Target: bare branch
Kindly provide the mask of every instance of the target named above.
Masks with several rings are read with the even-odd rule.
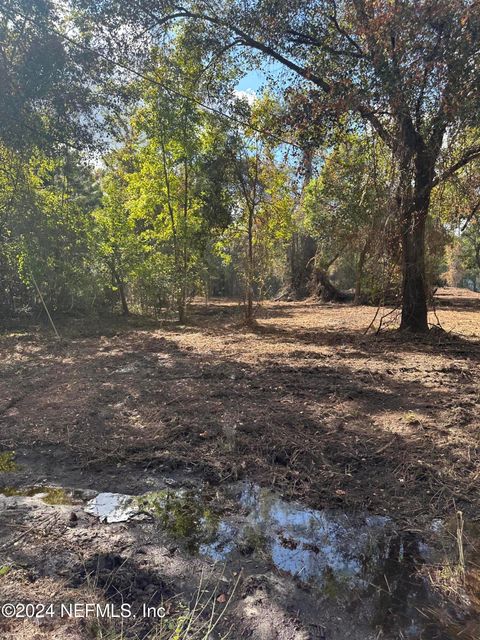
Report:
[[[357,51],[336,49],[327,45],[322,41],[310,35],[291,29],[286,32],[288,36],[290,36],[295,44],[299,44],[315,46],[323,49],[333,55],[338,56],[349,56],[357,59],[361,59],[365,56]]]
[[[471,147],[465,151],[462,157],[458,161],[454,163],[447,169],[441,174],[435,178],[433,182],[433,186],[435,186],[451,177],[459,170],[475,159],[480,158],[480,144]]]
[[[477,215],[480,211],[480,198],[472,208],[465,220],[464,223],[461,228],[461,232],[464,232],[468,225],[471,221],[472,219],[477,217]]]

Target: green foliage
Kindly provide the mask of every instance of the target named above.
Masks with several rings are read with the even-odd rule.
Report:
[[[15,452],[8,451],[0,453],[0,472],[4,473],[5,472],[12,472],[17,470],[18,466],[15,460]]]
[[[381,216],[385,217],[385,211],[388,200],[387,176],[388,166],[385,156],[385,150],[375,147],[375,141],[366,137],[351,135],[328,156],[322,169],[320,176],[308,185],[305,198],[305,207],[307,211],[307,226],[313,235],[319,239],[320,249],[324,254],[327,262],[337,253],[348,246],[362,245],[371,234],[371,229],[378,223]]]
[[[0,566],[0,577],[2,577],[6,575],[11,571],[12,567],[11,565],[4,565]]]
[[[110,155],[102,182],[104,193],[102,205],[94,215],[99,229],[99,250],[105,263],[112,272],[115,287],[128,287],[130,298],[137,301],[142,309],[158,311],[163,307],[176,310],[180,319],[184,320],[188,299],[202,288],[211,264],[215,233],[219,233],[229,224],[233,200],[231,186],[231,144],[228,128],[217,122],[188,99],[174,99],[161,87],[145,82],[137,86],[139,104],[133,113],[130,137],[119,150]],[[193,54],[181,47],[184,37],[180,34],[177,41],[171,43],[169,64],[165,63],[164,52],[152,51],[152,61],[158,81],[174,81],[184,94],[194,96],[197,87],[200,64]]]
[[[57,151],[66,144],[76,148],[92,145],[98,120],[98,106],[102,100],[98,81],[103,64],[100,58],[88,55],[62,35],[61,29],[69,8],[68,3],[59,6],[47,0],[4,0],[0,7],[0,114],[0,143],[12,150],[27,152],[38,147],[45,152]],[[81,29],[78,23],[77,32]]]
[[[474,290],[480,288],[480,163],[478,159],[464,166],[446,181],[439,184],[434,190],[432,196],[432,216],[437,222],[437,227],[443,235],[443,249],[448,244],[446,259],[442,260],[443,272],[443,277],[448,284],[456,286],[466,286]],[[458,160],[462,155],[464,148],[471,146],[478,135],[478,131],[474,129],[457,139],[453,151],[453,158],[448,159],[450,163]],[[439,254],[443,259],[445,251],[439,251],[437,245],[437,261]]]
[[[326,158],[318,178],[311,180],[306,189],[304,203],[306,228],[317,239],[318,245],[316,260],[318,268],[326,270],[335,265],[340,286],[355,286],[357,298],[364,294],[378,300],[390,286],[393,273],[389,273],[382,258],[389,250],[391,227],[390,213],[391,209],[390,183],[392,178],[388,152],[378,139],[351,133]],[[394,264],[395,256],[391,254],[389,262]]]
[[[74,0],[57,9],[47,1],[5,0],[0,8],[0,216],[0,315],[40,312],[40,292],[52,313],[114,311],[170,314],[184,321],[189,300],[201,293],[243,295],[252,312],[253,299],[274,293],[286,278],[288,246],[295,234],[311,234],[317,243],[316,268],[329,271],[338,287],[355,288],[356,300],[376,301],[397,295],[407,266],[419,261],[420,279],[412,289],[417,297],[445,271],[455,272],[454,282],[476,287],[480,276],[478,136],[478,69],[471,62],[478,51],[478,18],[467,3],[369,3],[369,11],[360,11],[364,3],[338,2],[336,16],[324,11],[322,0],[315,0],[307,12],[301,3],[276,3],[274,14],[269,3],[222,2],[220,15],[211,15],[196,3],[187,3],[181,12],[188,22],[164,20],[165,39],[157,32],[147,44],[144,19],[176,12],[169,2],[152,4],[142,17],[126,3]],[[270,88],[252,102],[235,99],[233,89],[241,69],[267,53],[297,74],[280,99],[275,84],[285,77],[274,72]],[[321,169],[300,194],[296,192],[293,161],[285,159],[277,137],[287,128],[309,159]],[[142,74],[122,77],[109,58],[124,59],[123,44],[135,47],[138,34],[142,57],[130,63],[144,63]],[[108,132],[103,158],[87,156],[85,149],[104,125]],[[422,248],[402,270],[400,245]],[[251,51],[241,59],[234,54],[239,43]],[[211,112],[219,107],[235,116],[229,119]],[[72,32],[81,45],[71,43]]]
[[[461,256],[465,269],[464,281],[462,284],[466,285],[476,291],[480,291],[480,223],[477,217],[470,225],[466,232],[462,235],[461,252]]]
[[[291,170],[287,165],[276,160],[274,150],[257,138],[250,145],[240,150],[235,160],[236,186],[235,194],[236,204],[232,223],[224,232],[217,243],[217,250],[227,265],[233,265],[236,274],[242,283],[242,294],[247,302],[247,319],[251,320],[248,305],[252,305],[253,295],[260,299],[271,294],[279,288],[281,276],[284,266],[287,244],[292,235],[294,203]]]
[[[1,263],[3,268],[0,277],[2,307],[18,312],[25,306],[36,303],[35,280],[52,311],[66,311],[74,309],[90,310],[98,293],[97,282],[91,277],[95,270],[91,258],[90,238],[94,230],[90,213],[98,198],[98,193],[90,171],[74,156],[67,154],[62,158],[47,158],[38,148],[26,158],[17,152],[0,148],[4,161],[4,171],[0,173],[0,211]]]

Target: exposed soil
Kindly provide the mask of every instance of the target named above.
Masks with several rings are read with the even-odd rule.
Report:
[[[114,331],[98,326],[98,335],[65,337],[61,344],[47,338],[45,332],[8,334],[1,339],[1,448],[16,451],[25,484],[40,479],[61,484],[133,492],[141,491],[142,471],[187,469],[214,483],[246,476],[263,484],[271,484],[317,508],[334,504],[343,508],[395,512],[400,516],[449,513],[455,501],[458,508],[478,514],[480,347],[480,295],[471,294],[464,306],[439,308],[438,316],[448,334],[438,331],[426,338],[414,339],[389,331],[376,335],[362,335],[373,315],[372,308],[294,303],[266,304],[258,315],[258,328],[252,331],[239,328],[236,304],[214,303],[208,310],[196,306],[190,326],[165,325],[146,329],[122,327]]]
[[[16,451],[17,470],[0,471],[0,486],[21,487],[41,484],[137,494],[162,486],[165,477],[188,477],[217,486],[244,478],[278,489],[286,498],[296,499],[316,509],[328,508],[388,515],[409,528],[422,518],[452,517],[458,509],[474,521],[480,511],[479,477],[480,473],[480,294],[444,289],[437,294],[437,309],[431,320],[442,325],[421,339],[393,332],[395,313],[385,318],[386,328],[376,335],[376,324],[364,335],[376,311],[370,307],[308,303],[266,303],[258,310],[256,328],[241,327],[241,311],[235,302],[215,301],[208,308],[195,303],[188,326],[134,319],[111,322],[71,321],[60,324],[61,343],[51,338],[47,328],[6,331],[0,339],[0,452]],[[62,595],[80,587],[81,571],[74,570],[80,553],[84,562],[97,562],[102,553],[113,554],[122,567],[131,562],[136,526],[114,525],[106,528],[85,515],[85,541],[79,542],[78,533],[84,525],[70,526],[71,507],[51,507],[56,518],[51,523],[34,495],[26,513],[13,509],[20,521],[0,524],[28,532],[16,546],[19,554],[23,544],[31,557],[15,558],[16,568],[0,579],[3,590],[31,595],[37,589]],[[282,594],[289,606],[275,613],[279,598],[267,599],[271,617],[290,619],[278,627],[291,630],[275,636],[259,628],[258,614],[252,615],[251,638],[323,638],[324,626],[313,632],[304,620],[297,631],[292,605],[300,596]],[[188,574],[189,559],[176,557],[175,580],[168,584],[168,546],[158,551],[156,592],[168,600],[184,583],[186,598],[195,592],[195,581],[177,577]],[[93,632],[76,623],[69,632],[64,625],[30,632],[26,623],[21,627],[25,638],[87,638]],[[285,587],[255,583],[250,593],[272,590],[278,595]],[[59,588],[63,560],[68,568],[68,581]],[[31,516],[32,503],[38,506],[39,527]],[[62,559],[72,535],[72,557]],[[28,544],[30,527],[40,539]],[[23,637],[14,625],[8,637]],[[35,554],[51,563],[39,567]]]

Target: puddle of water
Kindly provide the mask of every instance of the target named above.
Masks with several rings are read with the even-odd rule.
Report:
[[[86,512],[99,518],[101,522],[112,523],[125,522],[138,514],[139,509],[135,502],[135,497],[123,494],[104,492],[106,493],[100,493],[94,498],[88,502],[85,508]]]
[[[43,486],[41,487],[30,487],[24,488],[4,487],[0,487],[0,494],[8,497],[17,496],[31,497],[36,496],[40,497],[43,502],[51,505],[74,504],[73,497],[65,490],[59,487]]]
[[[439,599],[421,574],[422,565],[445,562],[449,552],[454,559],[456,547],[444,544],[445,526],[437,519],[430,528],[426,538],[416,532],[397,530],[392,519],[385,516],[355,515],[310,509],[300,504],[287,502],[274,493],[252,484],[245,483],[230,489],[222,498],[208,490],[168,491],[148,494],[137,499],[140,508],[156,517],[164,530],[191,553],[197,553],[216,561],[240,560],[244,564],[250,557],[267,570],[273,567],[320,591],[323,596],[354,609],[375,629],[382,629],[386,637],[411,639],[424,638],[448,638],[425,613],[439,606]]]
[[[13,472],[18,469],[18,465],[15,460],[15,452],[10,451],[0,452],[0,472]]]
[[[139,509],[150,513],[159,520],[163,528],[177,540],[183,541],[190,552],[197,552],[216,560],[226,560],[233,553],[238,552],[244,556],[259,554],[281,570],[297,577],[304,582],[313,581],[322,586],[332,572],[339,581],[369,584],[367,573],[369,565],[377,566],[380,558],[388,555],[388,544],[397,537],[391,519],[383,516],[361,516],[349,518],[346,514],[312,510],[298,504],[285,501],[270,491],[251,484],[242,484],[224,498],[225,504],[220,503],[211,492],[194,490],[165,491],[149,493],[136,499]],[[422,562],[430,556],[430,548],[419,541],[416,553]],[[407,548],[402,544],[399,551],[399,559],[403,559]],[[231,513],[225,512],[225,506],[230,499]]]
[[[171,537],[184,543],[187,550],[191,553],[200,553],[208,540],[213,546],[221,535],[222,525],[219,511],[211,506],[208,500],[198,499],[198,494],[192,490],[182,490],[174,491],[169,489],[162,491],[148,493],[136,499],[136,504],[140,510],[151,514],[160,522],[162,527]]]
[[[263,490],[256,486],[244,485],[239,498],[239,503],[247,513],[247,532],[252,531],[264,541],[263,551],[268,554],[276,567],[295,576],[306,582],[314,581],[321,586],[335,574],[338,583],[360,582],[366,585],[368,579],[364,574],[365,565],[371,557],[375,546],[374,540],[387,532],[390,522],[386,517],[371,517],[350,519],[344,514],[334,514],[309,509],[297,504],[287,502],[267,490]],[[240,538],[244,537],[245,527],[241,526],[239,530]]]
[[[393,520],[385,516],[355,515],[310,509],[300,504],[286,501],[273,492],[248,483],[243,483],[224,490],[222,496],[209,489],[168,489],[136,497],[109,493],[100,494],[88,503],[86,510],[106,522],[123,522],[141,513],[148,513],[158,522],[160,530],[192,554],[199,554],[215,561],[255,562],[255,571],[276,569],[307,585],[332,602],[347,607],[376,630],[381,629],[386,638],[424,639],[429,638],[444,640],[453,636],[444,633],[431,619],[431,612],[445,605],[422,574],[422,568],[430,566],[457,566],[455,539],[447,530],[447,524],[437,520],[426,525],[425,535],[410,531],[398,531]]]

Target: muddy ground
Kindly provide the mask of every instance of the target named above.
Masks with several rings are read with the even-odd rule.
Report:
[[[235,302],[215,301],[208,308],[196,303],[187,326],[136,319],[97,322],[75,319],[60,323],[61,342],[54,340],[45,327],[6,330],[0,339],[0,451],[6,452],[0,478],[5,497],[0,508],[0,575],[0,599],[35,600],[90,594],[110,601],[114,595],[106,576],[120,573],[118,591],[140,602],[145,593],[172,603],[171,625],[190,604],[203,574],[221,609],[227,602],[245,560],[238,556],[225,569],[179,546],[145,515],[145,521],[105,525],[83,511],[84,502],[96,492],[109,491],[136,495],[165,487],[165,483],[221,488],[246,478],[315,510],[332,509],[348,514],[388,515],[399,531],[418,531],[437,519],[452,523],[458,510],[473,527],[479,516],[480,432],[480,295],[454,290],[441,290],[431,320],[442,325],[420,340],[395,334],[391,315],[384,319],[385,330],[376,335],[377,323],[365,334],[375,312],[374,308],[308,303],[266,303],[257,313],[256,329],[241,327],[241,311]],[[212,634],[232,628],[229,637],[266,639],[456,637],[459,623],[471,635],[468,609],[475,597],[458,596],[458,611],[449,612],[455,631],[414,631],[397,630],[351,608],[317,593],[264,561],[242,573],[231,602]],[[3,638],[91,638],[108,636],[91,621],[56,619],[41,622],[3,621]],[[15,496],[13,490],[41,485],[76,489],[72,504],[46,504],[39,496]],[[171,629],[157,629],[158,637],[172,638]],[[145,635],[145,629],[128,627],[125,633]],[[475,558],[476,537],[465,542]],[[88,576],[105,576],[93,583]],[[11,466],[8,453],[16,452]]]

